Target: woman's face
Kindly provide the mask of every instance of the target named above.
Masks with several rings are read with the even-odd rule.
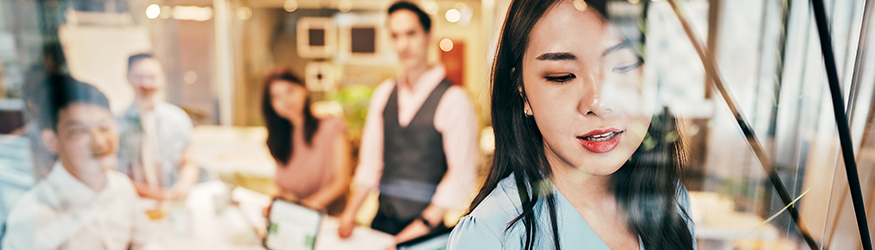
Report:
[[[271,83],[269,91],[270,93],[271,105],[279,116],[291,121],[300,121],[303,116],[303,110],[306,99],[307,90],[303,86],[283,80],[276,80]]]
[[[582,12],[576,9],[570,0],[558,2],[533,27],[523,59],[523,90],[527,99],[526,108],[533,116],[543,137],[546,156],[554,172],[567,172],[556,168],[577,169],[588,175],[605,176],[616,172],[640,145],[650,122],[655,100],[655,90],[642,82],[642,63],[630,42],[624,41],[599,13],[590,8]]]

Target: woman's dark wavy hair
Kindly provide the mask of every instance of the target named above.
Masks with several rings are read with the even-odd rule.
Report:
[[[550,166],[545,155],[542,136],[534,119],[523,115],[525,93],[517,91],[522,87],[522,59],[529,42],[529,36],[534,26],[547,10],[556,4],[559,0],[514,0],[511,4],[500,38],[493,66],[491,111],[496,145],[493,164],[483,186],[471,205],[469,213],[493,191],[501,180],[513,173],[515,182],[520,193],[522,208],[521,214],[508,223],[506,230],[521,222],[525,227],[524,249],[534,249],[538,222],[534,209],[540,199],[545,199],[551,222],[554,249],[560,249],[556,213],[555,196],[536,187],[538,182],[552,175]],[[640,236],[646,249],[692,249],[693,238],[681,214],[686,212],[679,208],[677,199],[679,186],[678,176],[686,160],[675,118],[665,108],[662,113],[654,115],[644,141],[625,164],[611,176],[612,188],[619,206],[628,213],[629,226]],[[587,5],[608,20],[606,0],[586,0]]]
[[[261,110],[265,120],[265,124],[268,132],[266,144],[273,158],[284,165],[288,164],[293,151],[293,132],[295,128],[291,122],[277,114],[271,102],[270,88],[273,83],[280,80],[299,85],[304,86],[303,81],[289,67],[278,67],[269,74],[264,80]],[[320,120],[313,115],[310,108],[309,94],[303,106],[304,132],[305,142],[309,145],[319,126]]]

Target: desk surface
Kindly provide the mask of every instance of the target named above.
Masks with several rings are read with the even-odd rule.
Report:
[[[268,131],[263,127],[241,127],[219,126],[199,126],[194,129],[192,139],[191,154],[195,161],[208,171],[214,173],[231,173],[238,172],[263,177],[274,178],[276,163],[270,155],[265,143]]]
[[[743,239],[776,240],[779,236],[779,232],[777,228],[768,223],[763,224],[764,219],[756,214],[735,212],[733,201],[716,193],[708,192],[690,192],[692,216],[695,224],[695,229],[696,237],[700,239],[725,241]]]
[[[159,230],[161,245],[166,249],[217,249],[238,250],[263,249],[259,235],[263,235],[266,221],[262,214],[263,209],[271,203],[270,197],[239,187],[229,193],[227,185],[218,180],[197,184],[191,191],[184,205],[176,208],[169,208],[168,217],[154,222],[156,229]],[[390,235],[361,226],[355,228],[352,236],[347,239],[340,239],[337,235],[338,222],[336,218],[326,217],[322,222],[317,240],[316,250],[339,250],[344,249],[383,250],[392,245],[394,241]],[[229,198],[237,204],[227,204]]]

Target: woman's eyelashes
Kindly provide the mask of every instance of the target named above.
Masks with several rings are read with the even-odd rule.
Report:
[[[625,73],[629,72],[638,68],[643,64],[643,60],[639,59],[631,63],[627,63],[621,64],[612,68],[612,72],[617,73]]]
[[[639,59],[629,62],[619,64],[611,68],[611,72],[620,74],[630,72],[639,68],[643,65],[643,60],[639,58]],[[547,81],[557,83],[563,83],[571,81],[577,78],[574,73],[567,73],[565,74],[548,74],[544,76]]]
[[[570,81],[576,78],[575,74],[570,73],[569,74],[559,75],[549,75],[544,77],[547,81],[559,83],[562,83]]]

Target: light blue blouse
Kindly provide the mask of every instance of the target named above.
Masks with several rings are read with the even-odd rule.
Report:
[[[448,249],[467,249],[488,250],[492,249],[511,250],[522,249],[524,245],[525,227],[522,223],[515,223],[508,231],[504,231],[510,221],[521,213],[521,204],[516,184],[512,174],[499,182],[497,186],[469,215],[463,217],[452,232],[448,244]],[[561,249],[584,249],[611,250],[593,230],[568,201],[551,182],[548,182],[556,194],[556,207],[559,238]],[[534,208],[538,219],[537,234],[533,249],[553,249],[553,240],[549,214],[544,199],[540,199]],[[689,213],[689,197],[686,189],[680,186],[678,195],[679,205]],[[681,213],[693,237],[693,246],[695,250],[695,236],[693,230],[694,226],[692,220],[685,214]],[[639,236],[639,246],[643,250],[643,244]]]

